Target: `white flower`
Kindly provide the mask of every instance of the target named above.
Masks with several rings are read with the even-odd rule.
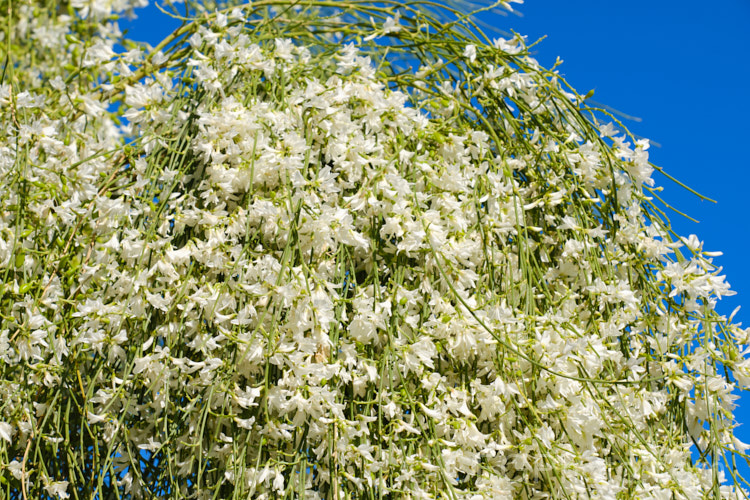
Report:
[[[15,459],[6,466],[16,480],[21,480],[23,473],[23,468],[22,463]]]
[[[514,38],[509,41],[509,40],[502,38],[498,38],[493,40],[493,46],[497,49],[503,51],[508,54],[513,55],[520,53],[521,49],[519,45],[520,39],[518,38]]]
[[[394,19],[393,17],[388,17],[383,25],[382,32],[385,36],[385,34],[393,33],[397,32],[401,30],[400,21],[400,12],[397,12]]]
[[[162,445],[160,442],[154,440],[153,437],[149,437],[147,441],[147,443],[139,444],[138,447],[139,449],[148,451],[153,452],[158,450]]]
[[[388,16],[380,29],[374,33],[364,38],[365,41],[369,41],[374,39],[380,36],[387,35],[391,33],[395,33],[401,30],[402,26],[400,24],[400,12],[396,12],[395,18]],[[371,17],[371,21],[374,23]]]
[[[475,62],[477,53],[475,44],[468,44],[465,48],[463,54],[463,56],[468,58],[472,63]]]
[[[294,46],[292,40],[288,39],[281,39],[277,38],[275,41],[275,45],[276,49],[275,54],[278,57],[286,61],[291,61],[293,57],[292,52]]]
[[[6,422],[0,422],[0,438],[8,442],[8,443],[12,443],[13,427]]]
[[[99,415],[95,414],[88,410],[87,415],[87,423],[90,425],[103,422],[107,420],[107,417],[103,415]]]
[[[282,494],[284,491],[284,486],[285,482],[284,475],[280,471],[276,471],[274,480],[273,481],[273,487],[274,491],[278,494]]]
[[[44,487],[45,491],[52,496],[56,496],[62,499],[66,499],[70,497],[70,495],[67,490],[69,483],[68,481],[54,481],[56,482],[51,482]]]

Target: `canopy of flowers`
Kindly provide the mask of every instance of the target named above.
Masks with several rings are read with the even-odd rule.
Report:
[[[116,21],[143,1],[27,1],[12,1],[0,16],[4,28],[0,144],[0,494],[5,498],[572,498],[746,498],[735,463],[749,447],[733,437],[736,390],[750,385],[749,333],[714,311],[717,299],[732,293],[698,238],[675,235],[660,208],[645,140],[636,140],[612,117],[593,109],[555,73],[530,58],[524,37],[488,39],[470,17],[447,6],[401,2],[256,1],[245,5],[177,5],[170,15],[184,19],[181,27],[155,48],[125,39]]]

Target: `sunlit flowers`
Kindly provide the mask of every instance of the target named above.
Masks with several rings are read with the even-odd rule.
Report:
[[[0,330],[0,484],[7,497],[372,498],[743,498],[733,462],[748,448],[733,435],[736,390],[749,384],[748,332],[714,312],[717,299],[732,292],[698,238],[674,236],[651,197],[657,169],[648,162],[648,141],[634,139],[614,117],[588,109],[578,95],[528,55],[523,37],[487,41],[458,24],[443,32],[449,13],[354,3],[347,12],[278,3],[272,5],[188,6],[188,21],[156,49],[120,40],[117,16],[139,2],[74,2],[65,16],[29,3],[6,15],[15,68],[0,88],[0,110],[4,124],[0,160],[0,271],[4,274]],[[52,43],[49,32],[65,34],[64,42]]]

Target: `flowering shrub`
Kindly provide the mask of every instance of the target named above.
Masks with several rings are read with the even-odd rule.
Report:
[[[487,40],[471,19],[448,8],[408,4],[259,1],[245,5],[187,5],[183,25],[155,49],[124,39],[116,21],[141,1],[28,2],[3,12],[5,62],[1,90],[0,205],[0,485],[6,498],[744,498],[735,462],[749,447],[733,437],[735,389],[750,384],[749,333],[714,311],[716,300],[732,292],[698,239],[676,236],[656,203],[647,140],[636,140],[530,57],[523,38]]]

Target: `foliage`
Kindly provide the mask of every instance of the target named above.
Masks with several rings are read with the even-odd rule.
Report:
[[[6,2],[3,11],[0,185],[0,484],[5,498],[744,498],[734,461],[749,447],[733,437],[735,389],[749,384],[748,333],[714,311],[717,299],[732,292],[697,238],[674,235],[657,202],[646,140],[635,140],[607,113],[592,108],[553,71],[538,66],[521,36],[489,40],[469,17],[447,5],[413,2],[259,0],[246,5],[175,5],[170,15],[183,18],[183,25],[154,49],[122,37],[117,21],[142,1],[29,2]]]

